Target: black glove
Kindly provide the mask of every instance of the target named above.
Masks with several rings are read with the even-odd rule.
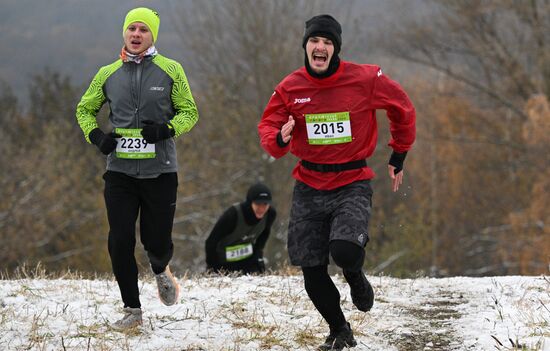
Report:
[[[97,146],[100,151],[105,155],[109,155],[110,153],[116,149],[117,142],[115,138],[119,138],[122,136],[113,132],[108,134],[104,134],[102,130],[97,127],[90,132],[89,137],[90,141]]]
[[[393,151],[390,158],[389,163],[391,166],[395,167],[394,174],[396,174],[403,170],[403,164],[407,154],[407,152],[402,153],[398,153],[394,151]]]
[[[279,133],[277,135],[277,143],[279,147],[283,148],[287,146],[290,142],[290,139],[289,141],[285,143],[283,140],[282,135],[280,130]]]
[[[141,132],[142,137],[143,136],[147,143],[154,144],[162,140],[172,138],[175,134],[174,129],[170,127],[166,124],[157,124],[152,121],[148,120],[143,121],[144,126]]]

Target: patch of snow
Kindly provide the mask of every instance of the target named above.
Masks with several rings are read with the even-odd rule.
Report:
[[[159,350],[313,350],[324,340],[329,329],[307,297],[301,276],[266,275],[233,277],[200,276],[180,278],[181,289],[179,303],[168,308],[158,300],[155,282],[150,276],[139,283],[145,323],[137,331],[122,333],[111,330],[108,325],[121,317],[121,304],[118,286],[114,280],[26,279],[0,281],[0,350]],[[550,280],[546,277],[513,276],[478,278],[461,277],[438,279],[429,278],[399,279],[388,277],[369,277],[375,291],[375,305],[369,313],[358,312],[351,302],[348,285],[340,274],[332,277],[340,291],[343,309],[359,345],[353,350],[505,350],[522,347],[546,351],[550,350]]]

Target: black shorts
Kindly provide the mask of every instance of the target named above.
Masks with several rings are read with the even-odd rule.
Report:
[[[288,249],[290,261],[292,265],[307,267],[329,264],[329,241],[334,240],[345,240],[364,247],[368,241],[368,225],[371,212],[372,190],[369,180],[361,180],[333,190],[317,190],[301,182],[297,181],[294,188],[288,235]]]

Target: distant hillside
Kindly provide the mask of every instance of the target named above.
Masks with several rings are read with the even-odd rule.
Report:
[[[128,10],[136,6],[145,5],[156,9],[163,15],[159,39],[159,46],[168,53],[177,56],[177,50],[171,50],[167,42],[175,36],[171,13],[172,5],[170,1],[155,0],[146,2],[125,0],[119,1],[96,0],[92,1],[70,0],[53,0],[49,1],[31,0],[2,0],[0,7],[4,19],[0,23],[0,46],[4,51],[4,56],[0,64],[0,79],[8,83],[20,98],[26,96],[27,85],[30,78],[47,67],[73,78],[76,83],[88,82],[99,66],[115,60],[122,45],[122,21]]]
[[[176,29],[176,23],[200,15],[192,10],[192,1],[160,0],[143,1],[125,0],[118,1],[98,0],[91,1],[77,0],[2,0],[0,5],[3,21],[0,22],[0,46],[4,51],[4,56],[0,63],[0,81],[5,81],[12,87],[18,97],[26,99],[28,83],[32,76],[43,71],[47,67],[64,75],[70,76],[75,84],[87,84],[99,67],[116,59],[122,43],[122,19],[129,9],[139,6],[148,6],[157,10],[161,16],[161,26],[157,46],[162,53],[179,61],[198,53],[191,53],[183,47]],[[374,33],[381,27],[406,18],[410,18],[427,6],[425,0],[389,0],[385,1],[363,0],[355,3],[359,8],[363,8],[366,15],[356,20],[367,32]],[[344,28],[344,38],[351,36],[348,28]],[[317,1],[323,9],[323,4],[331,1]]]

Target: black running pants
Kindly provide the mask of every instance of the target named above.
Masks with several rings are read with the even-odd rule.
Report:
[[[136,242],[136,222],[139,214],[140,220],[140,239],[148,256],[153,272],[157,274],[164,271],[173,254],[173,245],[171,236],[176,203],[178,181],[176,173],[164,173],[156,178],[142,179],[134,178],[122,173],[108,171],[104,174],[105,186],[104,194],[109,224],[108,248],[114,274],[119,286],[124,306],[133,308],[140,307],[138,284],[138,270],[134,254]]]
[[[322,266],[306,267],[302,267],[306,292],[316,308],[328,324],[332,331],[343,326],[347,322],[340,305],[340,295],[338,290],[328,273],[327,265],[320,265]]]

